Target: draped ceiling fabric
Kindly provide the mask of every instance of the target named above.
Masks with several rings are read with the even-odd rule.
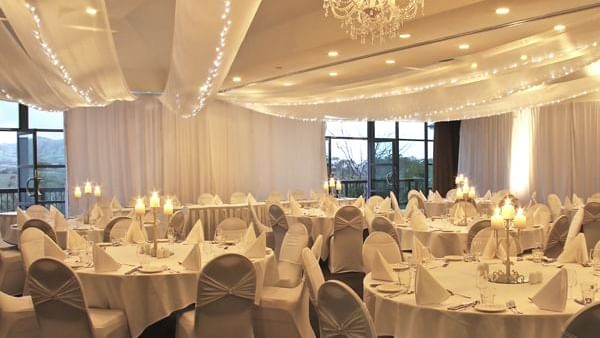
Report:
[[[90,106],[102,106],[116,100],[134,100],[122,73],[113,42],[112,33],[107,16],[104,0],[55,0],[51,1],[35,0],[0,0],[0,5],[26,54],[15,50],[14,42],[2,47],[0,54],[4,61],[23,71],[26,76],[21,79],[18,88],[10,88],[15,91],[13,100],[33,101],[33,103],[48,109],[63,109],[67,107]],[[88,7],[95,8],[97,12],[93,16],[85,12]],[[27,61],[15,57],[19,55],[31,59]],[[6,27],[2,27],[0,35],[5,34]],[[9,71],[4,69],[0,71],[6,75]]]
[[[156,97],[141,96],[136,102],[117,102],[103,108],[79,108],[65,112],[68,178],[68,185],[73,186],[87,180],[92,180],[102,185],[106,195],[115,195],[122,201],[128,201],[133,196],[145,194],[155,189],[164,194],[174,194],[184,202],[195,202],[198,196],[203,192],[217,193],[226,201],[234,191],[251,192],[259,198],[266,198],[270,191],[278,191],[319,189],[325,176],[324,135],[323,125],[319,122],[304,122],[267,116],[219,101],[211,102],[205,112],[193,119],[184,119],[166,112]]]
[[[206,105],[211,96],[218,90],[227,74],[261,1],[257,0],[236,1],[232,0],[178,0],[176,4],[175,17],[175,24],[170,67],[166,87],[160,99],[164,106],[172,112],[186,116],[193,116],[200,112]]]
[[[481,52],[469,55],[445,64],[438,64],[400,76],[395,75],[366,82],[357,82],[333,88],[325,92],[295,91],[292,96],[272,95],[267,91],[260,91],[253,88],[233,89],[220,94],[222,98],[241,106],[268,114],[302,119],[315,120],[332,118],[347,119],[368,119],[375,120],[392,119],[430,121],[460,120],[504,113],[557,102],[600,90],[600,79],[596,67],[589,66],[600,59],[600,47],[598,39],[600,32],[599,17],[595,16],[588,21],[570,26],[568,30],[561,34],[551,31],[536,35]],[[522,54],[527,56],[526,60],[521,59]]]

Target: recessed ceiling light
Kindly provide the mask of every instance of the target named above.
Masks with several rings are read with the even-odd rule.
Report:
[[[336,71],[331,71],[333,72],[329,72],[329,76],[331,77],[335,77],[339,75],[338,74]]]
[[[566,26],[562,24],[558,24],[553,27],[554,31],[559,32],[563,32],[566,28]]]
[[[529,57],[525,54],[524,54],[520,56],[520,58],[522,61],[526,61],[528,58]]]
[[[88,15],[95,16],[97,13],[97,9],[93,7],[87,6],[89,7],[86,7],[85,11]]]
[[[457,47],[462,50],[466,50],[470,48],[470,45],[465,43],[461,44]]]
[[[395,60],[393,59],[388,59],[384,61],[386,62],[385,63],[389,65],[395,64]]]
[[[505,15],[509,13],[510,11],[511,10],[507,7],[500,7],[495,10],[496,14],[501,15]]]
[[[283,85],[286,86],[291,86],[294,85],[290,82],[284,82]]]
[[[234,76],[232,79],[233,82],[241,82],[241,80],[242,80],[240,76]]]
[[[399,35],[399,38],[403,39],[407,39],[411,37],[411,34],[407,33],[403,33]]]
[[[474,63],[471,63],[471,69],[476,69],[478,68],[478,64],[476,62],[472,62]]]
[[[337,51],[333,50],[330,51],[326,54],[330,57],[336,57],[340,54]]]

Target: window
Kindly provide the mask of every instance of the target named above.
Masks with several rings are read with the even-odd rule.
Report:
[[[327,156],[326,161],[328,168],[328,175],[333,176],[342,181],[342,194],[346,196],[352,196],[357,197],[365,194],[367,184],[368,172],[368,153],[367,130],[367,122],[347,121],[332,121],[326,123],[326,135],[325,139]]]
[[[46,206],[53,205],[64,211],[65,195],[65,159],[63,121],[63,112],[47,112],[10,102],[0,101],[0,212],[13,211],[19,206],[25,208],[36,202]],[[41,179],[39,186],[39,194],[34,194],[34,177]]]

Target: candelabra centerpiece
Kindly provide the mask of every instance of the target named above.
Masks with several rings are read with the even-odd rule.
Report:
[[[85,197],[85,209],[82,214],[82,220],[84,224],[90,224],[90,198],[94,195],[97,204],[102,194],[100,185],[93,186],[90,181],[85,181],[84,185],[82,190],[81,186],[77,185],[74,188],[73,195],[77,203],[78,208],[79,206],[79,200]]]
[[[342,189],[341,181],[338,178],[337,182],[336,180],[332,175],[328,180],[324,181],[323,186],[323,192],[333,197],[339,197]]]
[[[526,226],[526,218],[521,207],[519,208],[515,216],[515,207],[512,203],[510,198],[507,197],[502,208],[496,208],[494,214],[491,218],[491,225],[494,232],[497,249],[501,245],[498,232],[503,229],[506,231],[506,258],[503,263],[504,265],[504,270],[500,270],[493,272],[489,278],[490,282],[504,284],[522,284],[527,282],[525,276],[521,274],[515,269],[511,269],[511,266],[515,264],[510,260],[510,230],[514,228],[518,231],[517,238],[520,233],[520,230]]]
[[[464,202],[471,203],[475,205],[476,191],[474,186],[469,186],[469,179],[462,174],[460,174],[455,178],[455,182],[457,187],[456,190],[455,203]],[[466,226],[468,225],[468,220],[467,213],[463,211],[463,217],[461,221],[461,225]]]

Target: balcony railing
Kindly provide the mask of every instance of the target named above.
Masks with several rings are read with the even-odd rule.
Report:
[[[26,208],[33,203],[31,202],[19,202],[19,193],[25,195],[26,193],[25,189],[11,188],[13,189],[4,189],[0,189],[0,212],[4,212],[15,211],[18,205],[22,208]],[[65,188],[43,188],[39,190],[42,193],[42,197],[39,203],[47,207],[53,205],[64,212],[65,202]]]
[[[426,192],[428,188],[428,184],[424,178],[404,178],[399,180],[399,191],[397,195],[398,201],[400,205],[405,205],[407,202],[407,195],[410,190],[419,190]],[[355,198],[361,196],[359,195],[367,196],[367,180],[341,180],[342,188],[341,195],[347,197],[351,197]],[[374,194],[387,195],[389,191],[393,190],[391,185],[387,191],[375,191]],[[375,180],[375,182],[387,182],[384,180]]]

